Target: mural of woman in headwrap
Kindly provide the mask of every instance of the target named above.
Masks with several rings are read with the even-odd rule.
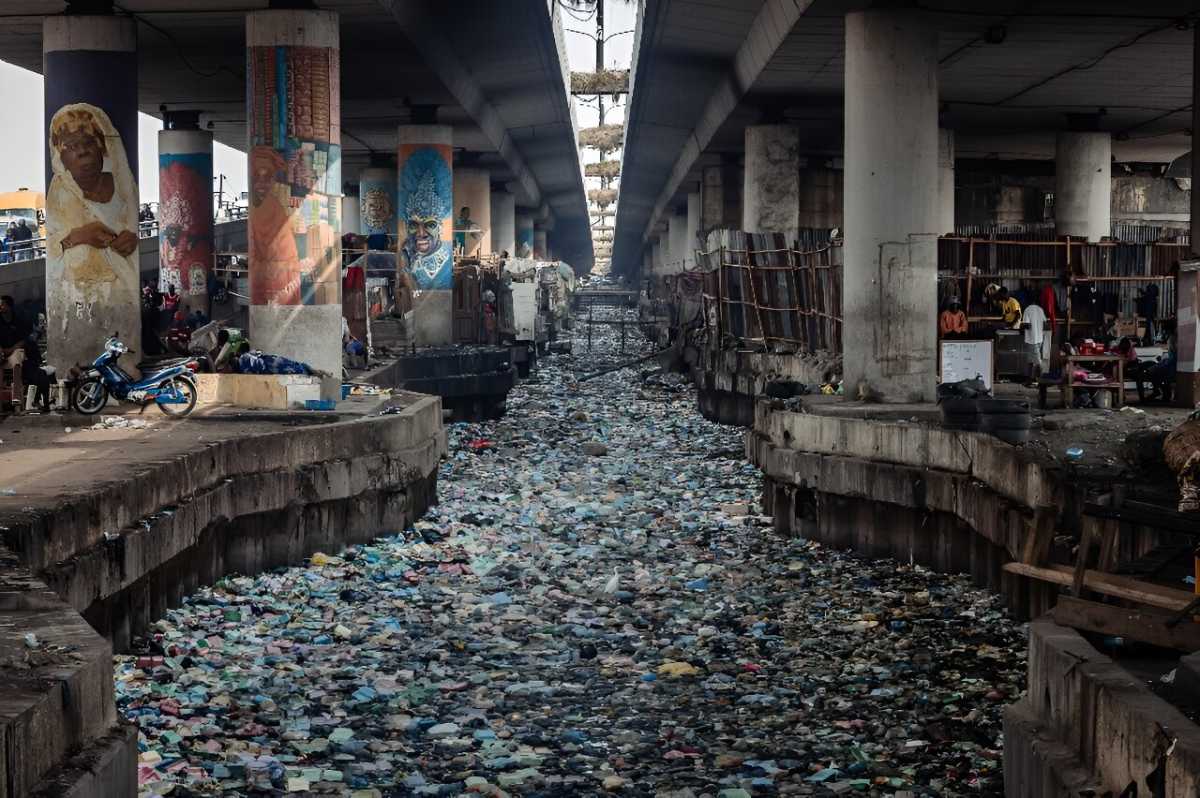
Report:
[[[452,200],[452,178],[450,169],[441,153],[432,148],[422,148],[411,153],[403,164],[399,182],[398,206],[404,215],[406,235],[403,245],[403,255],[418,290],[452,290],[452,262],[451,243],[443,238],[443,228],[449,224]],[[447,238],[451,230],[446,229]]]
[[[50,150],[53,175],[47,195],[47,238],[49,279],[55,279],[54,267],[61,264],[62,276],[92,301],[110,296],[121,286],[135,296],[138,288],[137,235],[138,192],[120,135],[105,112],[89,104],[70,104],[57,111],[50,122]]]

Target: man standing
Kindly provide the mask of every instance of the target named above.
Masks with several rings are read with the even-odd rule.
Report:
[[[25,344],[30,332],[29,328],[16,317],[14,300],[10,295],[0,296],[0,369],[11,370],[12,376],[12,401],[15,414],[21,414],[24,405],[23,365],[25,358]]]
[[[28,226],[25,219],[23,217],[19,222],[17,231],[20,244],[20,260],[28,260],[32,258],[32,243],[33,235],[32,231]]]

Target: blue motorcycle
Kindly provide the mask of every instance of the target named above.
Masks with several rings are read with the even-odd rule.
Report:
[[[118,400],[137,404],[144,407],[154,402],[164,414],[176,417],[185,417],[195,408],[198,393],[190,361],[178,361],[136,381],[118,366],[118,358],[130,350],[115,336],[106,341],[103,352],[81,376],[71,392],[70,403],[79,413],[92,416],[104,409],[110,395]]]

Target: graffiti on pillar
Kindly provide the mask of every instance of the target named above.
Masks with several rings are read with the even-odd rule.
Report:
[[[385,182],[381,181],[360,179],[360,216],[362,224],[362,231],[368,238],[394,235],[396,231],[395,180]],[[371,245],[372,249],[387,248]],[[369,245],[374,243],[369,241]]]
[[[340,131],[334,120],[340,119],[338,58],[330,47],[249,47],[247,60],[253,94],[249,101],[250,151],[250,207],[248,215],[251,302],[256,305],[323,305],[340,303]]]
[[[159,158],[160,180],[159,224],[160,258],[160,286],[164,291],[172,284],[185,296],[205,295],[213,258],[212,201],[212,157],[202,153],[162,154]]]
[[[398,209],[402,215],[403,255],[406,265],[418,290],[450,290],[452,286],[452,173],[450,165],[450,147],[441,145],[405,145],[400,146]]]
[[[49,135],[52,173],[47,199],[47,257],[49,274],[61,273],[80,294],[76,313],[86,313],[88,305],[122,295],[135,295],[138,289],[137,234],[138,191],[121,136],[103,110],[88,104],[69,104],[59,109],[50,120]]]

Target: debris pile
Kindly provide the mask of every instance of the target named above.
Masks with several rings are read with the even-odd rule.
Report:
[[[439,474],[439,504],[413,528],[368,545],[313,556],[307,566],[223,579],[159,621],[136,654],[118,658],[117,692],[120,709],[141,728],[141,796],[308,795],[351,796],[649,796],[729,798],[764,795],[1002,795],[1000,708],[1017,697],[1025,668],[1022,629],[1007,619],[996,598],[956,578],[891,561],[867,561],[774,533],[758,509],[759,475],[741,456],[742,431],[709,424],[696,413],[694,395],[667,381],[641,381],[633,368],[579,386],[572,375],[620,362],[614,334],[604,331],[600,354],[545,360],[534,378],[510,394],[510,412],[500,421],[451,427],[451,456]]]

